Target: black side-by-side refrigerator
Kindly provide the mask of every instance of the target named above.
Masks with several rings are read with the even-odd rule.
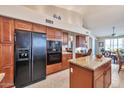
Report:
[[[44,79],[46,78],[46,34],[40,33],[31,32],[27,31],[16,30],[15,33],[15,62],[14,66],[15,64],[14,73],[14,82],[16,87],[23,87],[25,86]]]

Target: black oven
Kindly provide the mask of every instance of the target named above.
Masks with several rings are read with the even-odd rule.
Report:
[[[47,65],[54,64],[62,62],[62,42],[60,41],[56,41],[48,40],[47,43]]]
[[[47,65],[53,64],[60,63],[62,59],[62,54],[60,53],[48,53],[47,56],[48,60],[47,58]]]

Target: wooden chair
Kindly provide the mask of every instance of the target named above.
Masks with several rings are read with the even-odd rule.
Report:
[[[118,48],[117,51],[117,56],[119,67],[118,74],[122,68],[122,66],[124,63],[124,58]]]
[[[92,49],[89,49],[87,53],[88,56],[91,55],[92,51]]]
[[[92,49],[89,49],[87,53],[82,55],[83,56],[90,56],[92,52]]]

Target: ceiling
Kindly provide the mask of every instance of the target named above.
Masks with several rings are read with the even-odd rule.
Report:
[[[95,36],[96,35],[97,37],[110,36],[112,33],[112,27],[115,26],[115,33],[120,36],[120,35],[124,35],[124,10],[123,12],[124,8],[124,4],[123,6],[111,5],[107,5],[109,6],[105,5],[101,6],[102,5],[95,5],[97,6],[93,5],[59,5],[55,6],[58,7],[73,11],[81,14],[84,18],[84,26],[91,30]]]

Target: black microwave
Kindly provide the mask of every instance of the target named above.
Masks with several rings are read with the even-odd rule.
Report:
[[[62,42],[60,41],[56,41],[48,40],[47,43],[47,52],[62,52]]]

